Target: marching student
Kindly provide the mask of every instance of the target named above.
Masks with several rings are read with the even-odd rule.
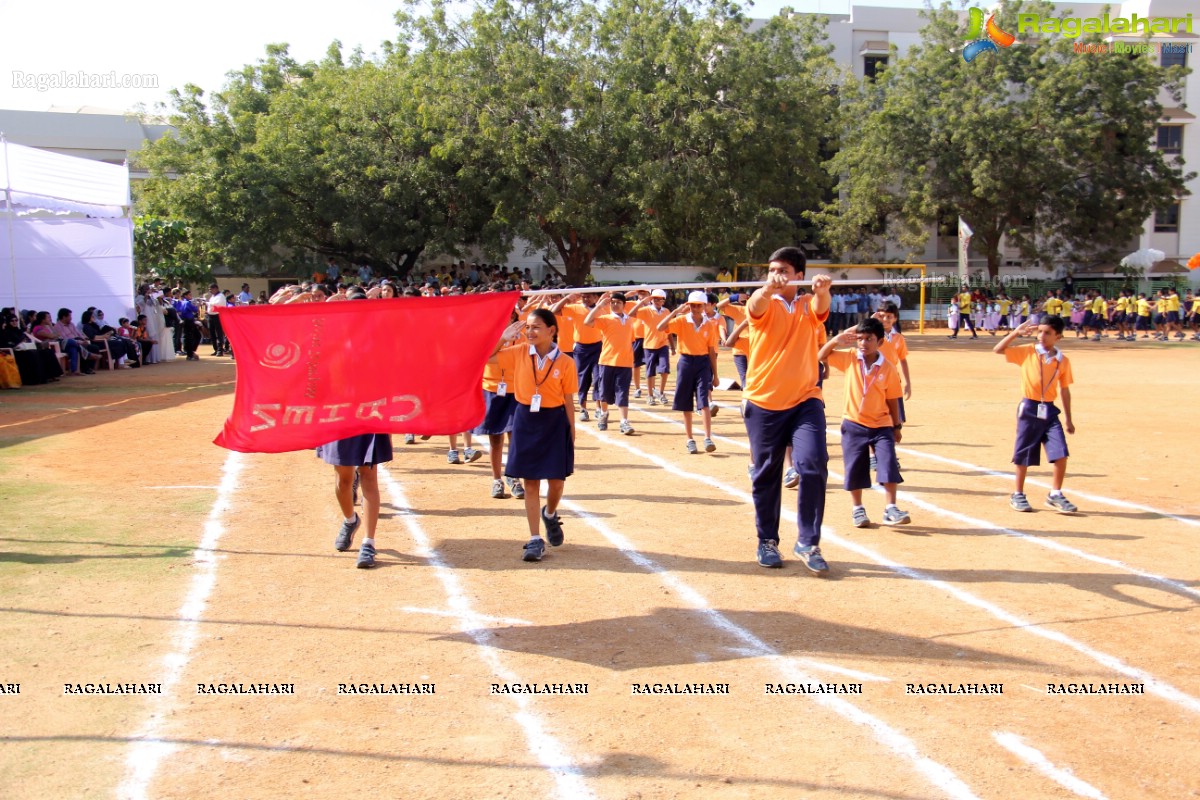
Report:
[[[1167,293],[1165,288],[1161,288],[1154,300],[1154,311],[1153,322],[1156,333],[1154,338],[1163,341],[1167,341],[1168,319],[1167,315],[1168,305]]]
[[[853,504],[852,520],[855,527],[863,528],[871,525],[862,500],[862,490],[870,488],[872,482],[869,458],[872,449],[879,455],[876,479],[884,488],[886,499],[883,522],[889,526],[910,523],[909,514],[896,506],[897,485],[903,481],[896,463],[895,446],[901,439],[902,424],[899,418],[900,381],[898,372],[880,350],[886,325],[875,318],[866,320],[825,343],[817,355],[821,361],[845,373],[845,404],[841,426],[844,467],[844,488],[851,493]],[[836,350],[838,347],[856,347],[856,353]]]
[[[733,351],[733,362],[739,377],[739,385],[744,387],[746,379],[747,363],[749,348],[749,340],[747,336],[742,335],[745,329],[738,330],[738,326],[745,321],[746,317],[744,305],[740,303],[742,295],[734,293],[718,303],[716,307],[719,312],[732,321],[733,327],[722,343],[730,347]]]
[[[783,564],[778,548],[784,453],[789,443],[794,445],[793,462],[800,476],[797,504],[798,537],[794,550],[809,570],[819,574],[829,570],[819,548],[828,472],[828,457],[824,407],[819,385],[818,337],[829,312],[831,277],[817,274],[812,281],[814,295],[800,295],[791,282],[804,279],[807,258],[798,247],[785,247],[775,251],[769,259],[767,284],[753,292],[746,306],[751,348],[743,397],[743,415],[755,463],[752,487],[758,543],[757,561],[762,567],[779,568]]]
[[[1031,304],[1029,296],[1025,293],[1022,297],[1017,310],[1018,318],[1012,322],[1011,329],[1019,327],[1028,319],[1031,313]]]
[[[971,289],[964,283],[960,292],[955,298],[956,304],[959,308],[959,325],[954,326],[954,335],[949,337],[953,339],[959,338],[959,327],[964,321],[971,330],[971,338],[975,339],[979,338],[979,333],[976,332],[976,327],[971,319],[972,306]]]
[[[1200,341],[1200,297],[1189,291],[1188,296],[1188,302],[1190,306],[1190,324],[1193,331],[1192,340]]]
[[[1173,331],[1177,339],[1182,341],[1184,338],[1180,315],[1181,305],[1179,294],[1175,287],[1171,287],[1166,294],[1165,335],[1168,339]]]
[[[491,497],[495,499],[505,499],[505,480],[502,472],[504,443],[507,434],[511,438],[512,420],[515,409],[515,400],[512,391],[512,375],[508,374],[499,363],[489,361],[485,367],[482,381],[485,409],[483,421],[472,431],[476,435],[487,435],[489,443],[489,451],[492,479]],[[524,499],[524,489],[520,481],[510,477],[507,482],[515,498]]]
[[[1138,294],[1136,305],[1136,311],[1137,317],[1135,325],[1135,331],[1143,331],[1142,339],[1149,338],[1149,332],[1151,329],[1151,305],[1144,292]]]
[[[644,297],[630,311],[644,324],[645,336],[643,347],[649,405],[666,404],[665,390],[670,369],[671,348],[668,334],[657,329],[658,322],[670,315],[671,311],[664,307],[667,295],[664,289],[653,289],[648,298]],[[655,377],[659,378],[659,389],[655,391]]]
[[[355,510],[355,488],[361,488],[367,534],[360,547],[356,567],[362,569],[375,567],[375,538],[381,503],[378,481],[377,465],[391,461],[394,456],[390,434],[362,434],[323,445],[316,449],[317,456],[335,469],[335,496],[343,516],[343,521],[335,538],[334,546],[337,551],[343,552],[351,548],[354,535],[362,523],[362,518]],[[351,300],[366,299],[363,293],[355,292],[350,295]]]
[[[1024,493],[1024,485],[1029,466],[1040,466],[1040,450],[1045,447],[1047,459],[1053,464],[1052,489],[1046,501],[1047,506],[1063,514],[1074,514],[1078,508],[1061,493],[1069,454],[1064,432],[1075,434],[1069,385],[1074,381],[1070,362],[1057,346],[1065,328],[1061,317],[1044,315],[1009,333],[994,349],[995,353],[1004,355],[1008,362],[1019,365],[1021,372],[1022,398],[1018,406],[1017,429],[1013,460],[1015,467],[1015,490],[1010,499],[1010,506],[1017,511],[1028,512],[1033,510]],[[1012,346],[1013,340],[1022,335],[1037,335],[1037,345]],[[1062,399],[1062,412],[1053,404],[1060,394]]]
[[[693,291],[688,296],[687,303],[679,306],[670,316],[658,322],[659,330],[675,334],[680,355],[677,367],[676,387],[672,409],[683,412],[687,451],[690,455],[699,453],[693,431],[693,410],[698,406],[701,413],[704,432],[704,451],[710,453],[717,449],[712,439],[710,402],[716,367],[719,336],[718,323],[706,314],[707,297],[703,291]]]
[[[540,307],[531,312],[524,326],[525,342],[499,350],[492,358],[508,374],[512,375],[517,406],[514,412],[509,456],[505,469],[506,476],[524,481],[526,514],[531,538],[523,550],[523,561],[540,562],[546,550],[540,533],[543,526],[550,546],[560,546],[564,540],[562,523],[557,511],[565,486],[565,479],[573,473],[575,430],[573,398],[579,387],[574,360],[561,352],[554,342],[557,329],[555,314]],[[541,483],[547,481],[547,504],[539,508]]]
[[[598,365],[602,347],[602,334],[600,330],[584,324],[585,318],[596,305],[596,295],[591,293],[582,294],[577,293],[565,296],[549,309],[553,314],[567,316],[573,326],[575,342],[572,355],[575,361],[579,383],[580,421],[588,421],[588,393],[590,389],[594,398],[598,400],[599,394]]]
[[[614,404],[618,407],[621,419],[620,433],[631,436],[634,432],[628,417],[629,392],[632,378],[633,364],[633,318],[626,313],[626,299],[623,293],[605,292],[584,319],[584,326],[600,329],[602,346],[599,363],[600,398],[598,402],[597,430],[606,430],[609,416],[609,407]]]
[[[634,391],[633,397],[641,400],[643,396],[641,376],[644,359],[644,341],[646,333],[646,326],[643,320],[633,314],[633,309],[638,307],[631,298],[627,303],[627,313],[633,318],[633,352],[632,383]],[[649,292],[645,290],[640,290],[634,293],[638,302],[649,297]]]
[[[448,463],[454,465],[473,463],[482,457],[482,452],[473,448],[472,431],[466,431],[460,434],[449,434],[449,449],[447,455]],[[461,452],[461,458],[458,443],[459,435],[463,436],[464,448]]]
[[[1117,340],[1126,341],[1130,340],[1129,333],[1129,327],[1127,322],[1130,318],[1129,312],[1130,298],[1131,293],[1129,289],[1122,289],[1120,292],[1115,304],[1115,310],[1113,314],[1111,322],[1117,331]]]

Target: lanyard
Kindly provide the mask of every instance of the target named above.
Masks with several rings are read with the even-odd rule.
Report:
[[[533,369],[535,381],[535,394],[541,394],[537,391],[549,376],[558,357],[551,358],[545,372],[539,380],[537,374],[538,367],[535,354],[530,353],[531,366]]]
[[[1050,386],[1054,383],[1059,367],[1059,361],[1055,358],[1055,366],[1049,380],[1041,384],[1041,402],[1046,402],[1046,392]],[[1044,360],[1039,356],[1039,380],[1041,380],[1044,370]]]
[[[859,411],[861,413],[865,406],[869,390],[877,380],[882,369],[882,365],[877,364],[868,371],[864,361],[859,361],[860,373],[863,388]],[[873,376],[869,382],[867,381],[868,374]]]

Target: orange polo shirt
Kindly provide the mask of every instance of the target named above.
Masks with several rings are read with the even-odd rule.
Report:
[[[602,346],[599,362],[603,366],[633,367],[633,358],[634,318],[626,314],[620,318],[610,313],[599,315],[593,319],[593,327],[601,331],[602,337]]]
[[[746,312],[744,307],[730,304],[723,307],[720,313],[728,317],[733,321],[735,326],[741,323],[746,317]],[[749,339],[749,330],[744,330],[732,348],[735,353],[742,355],[748,355],[750,346]]]
[[[1055,350],[1061,358],[1050,358],[1048,364],[1046,358],[1037,353],[1035,344],[1022,346],[1008,347],[1005,351],[1006,362],[1020,365],[1023,397],[1034,401],[1053,403],[1057,397],[1060,389],[1067,387],[1074,381],[1069,359],[1059,350]]]
[[[880,350],[888,361],[894,366],[898,366],[899,362],[906,359],[908,354],[908,350],[904,336],[899,333],[892,333],[889,339],[886,335],[884,340],[880,342]]]
[[[581,303],[569,304],[563,308],[561,313],[570,315],[575,326],[575,342],[581,344],[594,344],[601,341],[602,335],[601,330],[597,327],[590,327],[584,324],[584,320],[591,309]]]
[[[578,379],[573,357],[556,348],[543,360],[538,358],[531,345],[523,342],[501,350],[496,356],[499,366],[509,375],[514,375],[510,388],[519,403],[529,405],[535,392],[541,395],[541,407],[548,408],[563,406],[567,397],[573,397],[578,391]]]
[[[716,348],[719,342],[719,333],[716,325],[711,319],[707,318],[697,326],[689,313],[672,319],[668,325],[668,332],[677,335],[678,351],[684,355],[696,356],[707,355]]]
[[[845,373],[845,399],[844,418],[850,421],[869,428],[893,427],[894,423],[887,401],[891,399],[899,399],[902,395],[901,384],[898,370],[880,352],[870,365],[865,365],[857,352],[845,351],[834,351],[827,357],[827,364]]]
[[[790,307],[776,294],[761,317],[756,317],[748,313],[750,342],[746,385],[742,398],[766,410],[775,411],[789,409],[809,399],[823,397],[817,383],[819,338],[823,331],[828,312],[818,315],[814,310],[817,297],[811,296],[804,302],[799,296],[794,306]]]
[[[512,389],[512,373],[506,370],[498,363],[493,363],[489,361],[485,366],[483,374],[482,384],[482,388],[486,391],[495,393],[497,391],[499,382],[503,381],[508,384],[508,392],[511,393]]]
[[[567,313],[566,314],[565,309],[555,315],[558,328],[557,345],[564,353],[569,354],[573,351],[576,339],[576,325],[574,317]]]
[[[639,310],[636,315],[646,325],[646,333],[643,347],[647,349],[657,349],[669,345],[668,332],[656,330],[659,322],[669,316],[673,312],[664,305],[661,310],[656,310],[652,304]]]

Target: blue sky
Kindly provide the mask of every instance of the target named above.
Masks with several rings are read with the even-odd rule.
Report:
[[[127,111],[140,103],[152,112],[156,103],[166,102],[168,89],[192,82],[210,91],[223,85],[225,72],[260,59],[268,42],[287,42],[298,60],[319,60],[332,40],[341,39],[347,53],[357,44],[370,53],[394,34],[393,13],[401,5],[395,0],[290,1],[208,0],[203,3],[176,3],[169,0],[86,0],[58,0],[51,5],[0,0],[0,29],[5,35],[0,51],[0,109],[45,110],[52,106],[93,106]],[[803,12],[846,13],[849,4],[843,0],[758,0],[748,11],[754,17],[772,16],[786,5]],[[159,88],[54,88],[51,83],[83,72],[87,76],[137,76],[138,82],[155,81]],[[922,7],[922,0],[874,0],[868,5]]]

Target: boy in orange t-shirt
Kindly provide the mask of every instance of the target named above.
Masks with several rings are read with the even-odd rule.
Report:
[[[878,455],[877,481],[884,487],[886,499],[883,523],[888,525],[907,524],[911,517],[896,506],[897,485],[902,482],[895,456],[895,445],[900,441],[902,424],[899,417],[901,386],[898,371],[880,350],[880,343],[884,338],[884,326],[878,319],[870,318],[825,343],[819,353],[820,360],[846,374],[844,415],[841,425],[841,439],[844,463],[844,488],[851,493],[853,501],[853,525],[860,528],[869,526],[869,519],[862,502],[862,491],[871,487],[869,460],[873,449]],[[837,351],[838,347],[856,346],[856,352]]]
[[[754,461],[752,488],[758,543],[757,563],[770,569],[783,566],[779,550],[779,526],[786,448],[793,444],[792,463],[798,474],[797,525],[798,533],[794,552],[811,572],[822,574],[829,568],[819,549],[828,473],[828,456],[825,414],[819,382],[818,341],[829,313],[831,277],[817,274],[812,281],[813,295],[801,295],[793,282],[805,279],[806,257],[798,247],[786,247],[776,250],[769,259],[767,284],[754,292],[746,304],[750,346],[743,400],[743,415]]]
[[[1052,490],[1046,501],[1047,506],[1061,513],[1074,514],[1078,509],[1061,493],[1069,454],[1064,431],[1074,433],[1069,385],[1074,381],[1070,362],[1056,345],[1061,340],[1064,329],[1063,318],[1053,315],[1043,315],[1008,334],[994,349],[995,353],[1005,355],[1007,362],[1020,365],[1023,397],[1018,406],[1017,431],[1013,459],[1015,467],[1015,490],[1010,499],[1010,506],[1017,511],[1028,512],[1033,510],[1023,491],[1028,467],[1040,465],[1040,451],[1044,444],[1048,460],[1053,464]],[[1017,336],[1037,335],[1037,345],[1010,346]],[[1059,408],[1053,403],[1061,395],[1062,400],[1061,422]]]

